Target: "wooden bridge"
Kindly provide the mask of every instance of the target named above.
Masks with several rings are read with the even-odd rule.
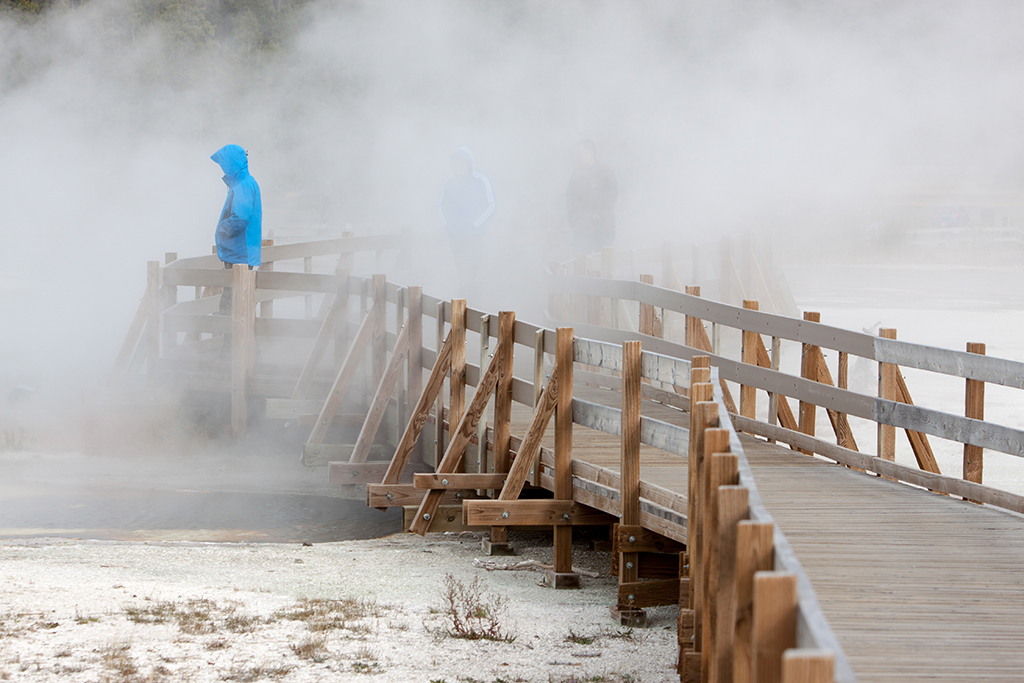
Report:
[[[552,527],[555,560],[545,579],[555,589],[580,586],[571,564],[573,526],[609,525],[620,587],[610,613],[623,623],[642,623],[647,606],[679,604],[679,671],[682,681],[802,681],[1020,680],[1024,662],[1019,614],[1024,610],[1024,497],[982,484],[983,450],[1024,456],[1024,430],[984,421],[984,385],[1024,388],[1024,363],[985,356],[981,344],[961,352],[899,342],[890,329],[876,336],[821,325],[813,312],[800,319],[762,311],[750,297],[740,306],[704,299],[695,285],[679,292],[681,280],[701,281],[727,300],[760,292],[777,312],[791,306],[768,267],[737,259],[732,245],[715,245],[716,259],[700,259],[701,248],[676,247],[584,257],[549,267],[547,317],[542,326],[427,295],[418,289],[351,274],[355,258],[418,246],[408,234],[267,246],[264,271],[224,270],[212,256],[150,264],[148,287],[114,373],[119,381],[170,384],[184,391],[231,392],[233,429],[240,436],[254,417],[283,420],[304,430],[303,462],[328,465],[332,483],[364,492],[371,507],[405,507],[409,530],[421,534],[456,522],[489,530],[484,549],[494,554],[509,552],[509,527]],[[915,406],[900,366],[957,377],[965,381],[965,415]],[[850,355],[878,364],[878,393],[867,395],[847,388]],[[930,438],[963,444],[963,476],[939,473]],[[916,465],[896,463],[896,431],[904,430]],[[232,286],[233,316],[218,316],[216,288]],[[786,350],[800,352],[799,373],[786,372],[780,360]],[[865,423],[874,426],[874,452],[857,447]],[[231,330],[231,361],[210,358]],[[311,259],[334,261],[328,273],[308,272]],[[197,298],[177,303],[176,289],[195,286]],[[823,438],[817,423],[822,410],[834,437]],[[433,317],[437,335],[424,335],[424,319]],[[661,267],[660,286],[644,273]],[[837,357],[833,376],[824,349]]]

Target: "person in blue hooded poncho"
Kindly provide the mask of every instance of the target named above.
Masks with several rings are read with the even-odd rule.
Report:
[[[454,175],[445,183],[439,205],[442,222],[448,235],[457,270],[462,281],[461,288],[466,291],[480,283],[479,273],[484,255],[484,238],[487,232],[487,223],[495,211],[495,199],[489,178],[475,170],[474,154],[467,146],[461,146],[450,157],[450,164]]]
[[[251,269],[261,264],[262,229],[262,213],[260,189],[256,181],[250,174],[248,168],[247,153],[241,146],[230,144],[223,147],[210,157],[220,166],[224,174],[222,178],[229,190],[215,232],[217,254],[225,268],[231,268],[233,264],[247,264]],[[227,315],[231,309],[231,288],[225,288],[221,298],[220,312]]]

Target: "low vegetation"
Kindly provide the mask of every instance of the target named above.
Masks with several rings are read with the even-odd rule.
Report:
[[[484,640],[513,642],[516,636],[508,631],[502,620],[506,611],[507,601],[504,597],[486,591],[484,583],[476,576],[468,583],[462,582],[449,573],[444,576],[440,613],[444,615],[448,625],[445,634],[451,637],[472,640]]]

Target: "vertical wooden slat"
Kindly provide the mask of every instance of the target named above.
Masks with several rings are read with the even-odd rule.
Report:
[[[451,304],[452,356],[449,384],[449,422],[452,431],[461,422],[465,411],[466,399],[466,314],[467,307],[465,299],[452,299]],[[466,463],[464,457],[456,471],[464,472]],[[451,435],[454,439],[454,430]]]
[[[685,345],[691,348],[700,348],[701,346],[698,340],[699,336],[696,326],[703,324],[701,320],[692,316],[687,315],[685,319]],[[693,285],[685,286],[685,292],[687,295],[698,296],[702,295],[700,286]]]
[[[515,313],[510,311],[500,311],[498,319],[498,330],[495,357],[501,359],[495,391],[494,408],[494,432],[493,471],[497,473],[508,473],[510,464],[511,420],[512,404],[512,384],[514,361],[514,337]],[[490,527],[490,541],[492,545],[507,543],[507,527]]]
[[[533,375],[534,387],[533,406],[536,410],[538,406],[542,391],[544,379],[545,352],[544,349],[544,330],[540,329],[535,332],[534,343],[534,377]],[[541,470],[541,463],[539,457],[534,464],[532,476],[532,481],[534,485],[539,485]]]
[[[476,472],[483,473],[489,472],[486,432],[488,422],[486,409],[481,415],[477,428],[477,437],[478,443],[476,451]],[[489,362],[490,336],[489,332],[491,316],[483,315],[480,322],[479,341],[479,364],[481,375]]]
[[[818,376],[816,347],[808,344],[802,344],[801,363],[801,377],[817,382]],[[799,430],[804,433],[813,436],[815,432],[816,412],[815,404],[801,400],[799,404]],[[803,320],[816,323],[820,322],[820,313],[807,311],[803,315]],[[799,449],[801,453],[810,454],[809,450]]]
[[[749,516],[748,489],[739,485],[719,486],[717,511],[718,557],[717,567],[718,583],[716,602],[716,624],[713,673],[712,680],[722,683],[734,683],[733,672],[737,600],[736,581],[736,545],[738,524]],[[738,472],[733,481],[738,482]]]
[[[161,308],[160,295],[161,273],[159,261],[147,261],[146,319],[147,367],[151,379],[156,375],[160,361],[161,336],[160,332],[161,322]]]
[[[782,683],[834,683],[834,656],[831,652],[813,649],[793,648],[784,652],[782,659]]]
[[[259,304],[259,317],[266,318],[273,318],[274,300],[270,299]],[[271,272],[275,270],[274,261],[265,261],[257,268],[261,271],[266,272]],[[272,247],[274,244],[274,239],[263,239],[261,247]]]
[[[308,294],[304,296],[304,316],[307,320],[313,317],[313,299],[312,295]],[[308,274],[313,272],[313,268],[312,257],[303,257],[303,272]]]
[[[333,343],[333,354],[335,375],[340,370],[347,352],[349,333],[350,304],[349,297],[350,287],[349,270],[341,267],[336,269],[337,287],[333,307],[338,307],[338,318],[334,328]]]
[[[435,430],[434,453],[434,463],[435,467],[441,462],[446,448],[444,425],[444,392],[438,392],[435,408]],[[445,302],[441,301],[437,303],[436,328],[436,348],[441,349],[445,339]],[[448,366],[450,372],[450,359]]]
[[[715,427],[706,429],[704,433],[703,453],[697,462],[697,479],[698,499],[696,524],[698,535],[693,550],[696,560],[697,575],[696,579],[698,583],[695,596],[697,605],[696,626],[697,643],[702,654],[701,659],[702,680],[707,680],[710,665],[709,650],[711,637],[710,616],[711,550],[711,461],[714,454],[729,452],[729,430]],[[701,403],[699,408],[703,413],[701,418],[704,423],[709,423],[718,417],[718,403]]]
[[[254,274],[245,264],[234,264],[232,268],[232,295],[231,400],[232,432],[235,437],[242,436],[247,425],[247,391],[248,381],[252,371],[254,300],[253,292]]]
[[[775,371],[778,371],[780,366],[781,346],[781,339],[773,336],[771,343],[770,368]],[[769,395],[769,407],[768,420],[769,424],[774,425],[778,424],[779,404],[779,395],[772,391]],[[769,439],[769,443],[775,443],[775,439]]]
[[[983,381],[967,379],[965,393],[965,417],[980,420],[984,420],[985,385]],[[965,443],[963,459],[963,480],[981,484],[983,479],[983,448]],[[982,355],[986,355],[986,345],[982,343],[967,343],[967,352]]]
[[[422,288],[418,286],[410,286],[407,291],[407,324],[409,328],[409,352],[407,368],[407,395],[409,403],[417,401],[423,390],[423,321]],[[417,441],[415,453],[418,460],[423,460],[423,446]],[[406,425],[412,418],[411,410],[413,406],[407,405],[405,414],[407,418]]]
[[[741,362],[757,366],[757,350],[760,342],[758,333],[744,329],[742,333]],[[753,419],[756,417],[756,387],[740,385],[740,415]],[[743,307],[749,310],[759,310],[759,302],[752,300],[744,300]]]
[[[797,583],[795,574],[780,572],[757,572],[754,579],[753,602],[753,657],[752,668],[754,683],[782,683],[782,656],[785,650],[796,646],[797,614]]]
[[[572,474],[571,470],[573,441],[573,420],[572,416],[574,337],[572,328],[559,328],[556,333],[556,370],[559,374],[559,389],[555,414],[555,449],[554,498],[560,500],[568,500],[572,498]],[[554,530],[554,580],[561,574],[572,574],[572,527],[568,525],[555,525]]]
[[[704,448],[708,452],[707,475],[705,533],[705,559],[704,569],[706,597],[705,604],[707,617],[703,631],[707,666],[702,665],[702,672],[706,672],[705,681],[713,682],[722,681],[718,668],[721,645],[719,639],[721,630],[719,624],[720,618],[731,619],[730,615],[723,614],[720,592],[721,582],[726,578],[722,565],[723,553],[720,544],[721,539],[720,496],[722,488],[738,483],[738,456],[728,452],[728,443],[720,444],[720,450],[709,453],[707,439]]]
[[[639,498],[640,462],[641,374],[641,342],[629,341],[622,344],[622,401],[621,424],[620,479],[621,524],[635,526],[640,524],[640,502]],[[638,552],[620,553],[618,607],[627,609],[631,607],[620,589],[623,583],[635,583],[639,579]]]
[[[387,283],[386,276],[382,274],[373,274],[372,279],[372,288],[373,312],[376,316],[373,338],[371,346],[372,372],[370,379],[370,387],[378,386],[384,374],[387,361]]]
[[[886,363],[878,363],[879,379],[879,397],[891,401],[897,401],[897,386],[896,373],[898,369],[895,365]],[[877,428],[877,456],[890,461],[895,461],[895,448],[896,428],[890,425],[878,423]],[[878,336],[889,339],[896,339],[896,328],[881,328]]]
[[[753,642],[752,638],[753,620],[753,595],[754,577],[757,572],[771,570],[774,560],[773,534],[775,526],[770,523],[742,521],[736,527],[736,597],[735,618],[736,624],[734,646],[733,683],[752,683]]]
[[[657,320],[654,306],[641,302],[640,307],[639,333],[653,336],[660,336],[657,327]],[[653,285],[654,281],[654,274],[640,274],[640,282]]]
[[[177,285],[162,285],[162,302],[161,311],[169,308],[177,303]],[[177,333],[165,329],[163,332],[163,348],[169,350],[177,345]],[[165,255],[165,266],[177,260],[177,253],[168,251]]]

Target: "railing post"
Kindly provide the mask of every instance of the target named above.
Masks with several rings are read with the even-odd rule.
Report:
[[[337,285],[334,306],[339,306],[339,316],[333,333],[333,354],[335,374],[339,373],[348,350],[349,323],[350,317],[349,284],[349,273],[347,269],[340,268],[336,271]]]
[[[727,442],[720,451],[710,453],[708,464],[707,515],[705,523],[706,535],[706,601],[708,617],[705,621],[706,626],[704,630],[707,655],[707,677],[701,679],[711,682],[726,681],[718,667],[722,658],[723,647],[727,647],[731,667],[731,642],[733,614],[730,608],[734,605],[734,596],[723,603],[723,593],[731,587],[724,582],[733,580],[734,566],[725,566],[726,561],[734,558],[734,539],[730,541],[730,546],[727,550],[721,546],[723,531],[723,520],[721,516],[721,491],[738,483],[738,456],[728,452]],[[720,639],[724,630],[729,632],[729,642],[724,644]],[[736,514],[735,510],[729,509],[728,514]]]
[[[834,655],[828,651],[809,649],[793,648],[784,652],[782,658],[782,683],[834,683]]]
[[[162,304],[161,309],[165,310],[173,306],[177,303],[177,285],[162,285]],[[170,350],[177,345],[177,333],[163,328],[162,333],[163,340],[162,344],[164,349]],[[168,251],[165,255],[165,266],[177,260],[177,253]]]
[[[555,444],[554,499],[559,500],[572,500],[572,469],[573,421],[572,413],[574,346],[573,328],[559,328],[556,333],[556,370],[559,374],[557,402],[555,410]],[[554,525],[554,568],[545,572],[545,584],[555,588],[579,588],[579,575],[572,573],[572,526],[567,524]]]
[[[462,420],[465,410],[466,364],[466,312],[467,308],[465,299],[452,299],[451,304],[451,322],[452,348],[450,378],[449,423],[452,437],[457,426]],[[465,457],[460,462],[457,472],[465,472]]]
[[[148,261],[147,266],[147,282],[146,297],[147,301],[146,310],[147,371],[152,382],[160,366],[161,346],[161,309],[160,292],[161,270],[159,261]]]
[[[273,298],[259,303],[259,317],[266,318],[273,318],[274,303]],[[274,261],[264,261],[257,269],[264,272],[270,272],[274,271]],[[273,239],[262,239],[261,248],[271,247],[275,244]]]
[[[797,616],[797,583],[795,574],[781,572],[757,572],[754,579],[753,602],[753,680],[757,683],[782,683],[782,658],[784,651],[796,646]]]
[[[897,402],[897,382],[896,378],[897,366],[887,363],[878,363],[879,381],[879,398]],[[890,461],[895,461],[895,444],[896,430],[894,426],[877,423],[877,457]],[[896,328],[883,328],[878,331],[880,337],[888,339],[896,339]]]
[[[232,269],[231,368],[231,420],[233,436],[238,437],[244,433],[247,425],[247,388],[253,365],[254,337],[255,299],[254,293],[255,273],[245,264],[233,264]]]
[[[370,383],[371,391],[378,386],[384,374],[387,363],[387,284],[386,275],[375,273],[372,277],[372,294],[373,306],[371,310],[375,316],[375,326],[371,345],[372,371]]]
[[[423,391],[423,365],[422,361],[423,343],[423,319],[422,288],[418,286],[410,286],[408,290],[407,307],[407,323],[409,327],[409,347],[407,373],[407,381],[409,404],[406,410],[406,415],[415,405]],[[421,440],[417,440],[414,452],[417,460],[424,460]],[[347,320],[343,320],[340,324],[347,324]]]
[[[514,363],[514,338],[515,312],[504,311],[499,312],[496,357],[502,360],[495,389],[494,410],[494,445],[492,473],[508,473],[510,466],[510,453],[513,367]],[[489,538],[482,543],[483,550],[491,555],[507,555],[512,553],[512,549],[507,540],[507,527],[491,526]]]
[[[738,524],[749,516],[749,492],[747,488],[739,485],[721,485],[718,489],[717,522],[718,587],[716,602],[716,629],[712,680],[722,683],[734,683],[733,669],[735,644],[737,596],[737,544]],[[738,484],[738,466],[736,473],[728,472],[732,480]]]
[[[659,323],[654,306],[646,303],[640,302],[639,333],[657,337],[662,337],[662,327]],[[641,274],[640,281],[645,284],[654,285],[654,278],[653,274]]]
[[[743,363],[757,366],[757,349],[760,342],[758,333],[744,329],[742,335],[741,358]],[[756,387],[740,385],[740,415],[753,419],[756,417]],[[759,311],[759,302],[752,300],[744,300],[743,307],[749,310]]]
[[[535,332],[534,345],[534,385],[533,406],[535,410],[538,407],[542,391],[542,387],[545,377],[544,371],[545,367],[544,334],[544,330],[540,329]],[[537,457],[534,467],[531,480],[534,486],[539,485],[542,470],[541,459]]]
[[[476,467],[475,471],[479,473],[489,473],[486,432],[487,428],[487,406],[481,414],[477,427]],[[479,334],[479,374],[482,378],[489,361],[490,337],[489,333],[491,316],[485,314],[481,316]]]
[[[441,463],[446,447],[444,425],[444,392],[439,390],[435,404],[436,424],[434,447],[434,464],[435,468]],[[437,305],[436,324],[436,335],[437,339],[436,348],[439,352],[442,347],[445,339],[445,301],[439,301]]]
[[[980,420],[984,420],[985,385],[983,381],[967,379],[965,393],[965,417]],[[964,444],[963,467],[963,480],[981,484],[983,479],[983,448],[974,445]],[[986,345],[982,343],[967,343],[967,352],[982,355],[986,355]]]
[[[780,366],[781,346],[781,342],[780,338],[773,336],[771,340],[770,365],[771,370],[778,371]],[[775,426],[778,422],[779,395],[772,391],[769,395],[769,404],[768,423]],[[775,443],[775,439],[769,439],[769,443]]]
[[[313,304],[312,295],[306,294],[304,297],[304,310],[305,318],[309,319],[313,317]],[[303,257],[303,272],[309,274],[313,273],[313,266],[312,257]]]
[[[698,461],[698,486],[700,490],[698,528],[700,536],[694,551],[698,556],[700,617],[699,622],[699,639],[701,654],[701,681],[709,681],[711,675],[715,622],[714,612],[717,587],[717,559],[715,551],[717,544],[717,531],[714,526],[717,506],[717,486],[712,487],[715,476],[712,462],[715,455],[729,453],[729,430],[724,428],[705,429],[704,439],[703,458]],[[719,408],[717,403],[713,403],[716,416]]]
[[[698,339],[699,334],[695,326],[703,324],[701,320],[690,315],[686,315],[685,320],[685,345],[691,348],[701,348]],[[700,286],[692,285],[685,286],[685,294],[698,297],[702,296]]]
[[[752,638],[753,620],[753,591],[755,574],[760,571],[770,571],[774,560],[774,548],[773,541],[774,525],[770,523],[742,521],[737,525],[736,536],[736,623],[733,664],[733,683],[753,683],[753,642]]]
[[[641,379],[642,374],[641,353],[641,341],[630,341],[622,343],[622,391],[620,473],[620,525],[640,526],[640,503],[639,498],[640,462]],[[619,623],[625,625],[641,625],[646,622],[646,613],[641,609],[634,607],[634,595],[629,592],[630,585],[639,582],[639,554],[635,552],[621,552],[619,559],[619,586],[616,605],[611,612]]]
[[[818,381],[817,355],[815,351],[817,347],[805,343],[801,345],[802,349],[801,358],[801,377],[813,381]],[[815,404],[801,400],[799,404],[799,430],[805,434],[813,436],[815,432],[816,408]],[[803,320],[815,323],[820,323],[820,313],[807,311],[803,315]],[[801,453],[810,454],[810,450],[798,449]]]

